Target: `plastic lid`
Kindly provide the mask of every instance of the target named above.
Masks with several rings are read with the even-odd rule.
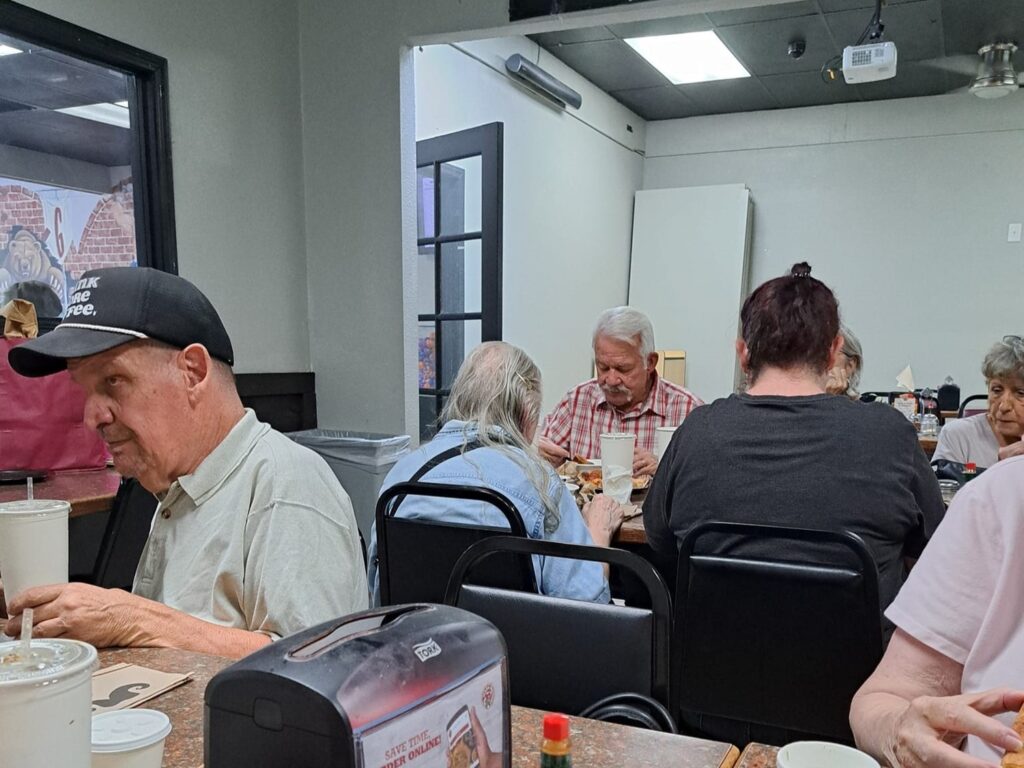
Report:
[[[545,739],[553,741],[564,741],[568,739],[570,734],[569,726],[570,722],[567,715],[556,713],[553,713],[544,715],[543,722],[543,735]]]
[[[47,640],[32,640],[29,658],[22,657],[19,641],[0,643],[0,690],[21,685],[36,685],[48,683],[58,678],[63,678],[92,670],[97,661],[97,653],[94,647],[86,643],[78,641],[53,639]]]
[[[171,731],[170,719],[162,712],[150,709],[127,709],[99,714],[92,717],[92,753],[112,753],[125,752],[145,748],[163,740]]]
[[[69,514],[70,505],[67,501],[55,500],[24,499],[19,501],[0,503],[0,515],[5,515],[21,517],[49,517]]]

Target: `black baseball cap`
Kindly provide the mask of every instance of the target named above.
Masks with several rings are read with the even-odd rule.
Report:
[[[190,282],[178,276],[155,269],[139,267],[116,267],[86,271],[72,288],[68,307],[61,322],[50,333],[9,349],[8,360],[13,370],[26,377],[46,376],[66,369],[67,359],[90,356],[138,339],[154,339],[182,349],[194,343],[202,344],[214,358],[233,366],[233,351],[230,339],[217,312],[204,294]]]

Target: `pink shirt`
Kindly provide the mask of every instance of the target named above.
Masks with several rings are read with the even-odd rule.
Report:
[[[962,692],[976,692],[1003,686],[1024,689],[1024,555],[1024,456],[1001,461],[959,492],[896,599],[885,613],[896,625],[921,642],[963,665]],[[1002,752],[971,736],[966,745],[966,752],[998,764]],[[1011,712],[999,718],[1010,726],[1014,716]]]
[[[652,387],[644,401],[623,413],[608,403],[595,378],[570,390],[543,422],[541,434],[573,455],[596,459],[600,458],[600,434],[612,432],[624,432],[637,434],[636,448],[651,452],[655,449],[655,428],[662,426],[678,426],[695,407],[704,403],[685,388],[662,379],[655,372]]]

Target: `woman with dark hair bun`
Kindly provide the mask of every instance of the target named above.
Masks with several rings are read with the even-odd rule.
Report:
[[[878,567],[881,609],[888,607],[902,583],[905,557],[916,559],[941,519],[944,510],[939,488],[912,425],[895,409],[879,404],[864,404],[826,393],[825,385],[843,344],[836,298],[826,285],[812,276],[810,265],[800,262],[786,275],[761,284],[746,300],[741,311],[741,337],[735,342],[739,363],[748,380],[746,390],[693,411],[676,432],[660,464],[644,506],[644,522],[650,546],[665,556],[675,556],[680,542],[696,524],[711,521],[745,522],[854,532],[865,541]],[[784,558],[794,553],[768,550],[750,554]]]

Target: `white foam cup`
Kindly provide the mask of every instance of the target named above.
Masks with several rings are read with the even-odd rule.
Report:
[[[91,680],[91,674],[97,663],[97,652],[91,645],[77,640],[32,640],[29,659],[24,659],[18,642],[0,643],[0,744],[2,748],[1,764],[25,768],[90,768]]]
[[[19,593],[31,587],[68,582],[68,519],[70,505],[67,501],[53,500],[22,500],[0,504],[0,572],[7,604]]]
[[[655,448],[654,453],[660,462],[675,432],[678,427],[674,426],[668,426],[666,427],[657,427],[655,430]]]
[[[171,729],[169,718],[162,712],[150,709],[126,709],[98,714],[92,718],[92,768],[161,768],[165,740]]]
[[[776,759],[777,768],[879,768],[878,762],[865,753],[847,746],[826,742],[810,741],[792,742],[781,748]]]
[[[637,435],[630,433],[604,433],[600,435],[601,451],[603,492],[620,503],[628,502],[632,489],[632,472],[634,449]]]

